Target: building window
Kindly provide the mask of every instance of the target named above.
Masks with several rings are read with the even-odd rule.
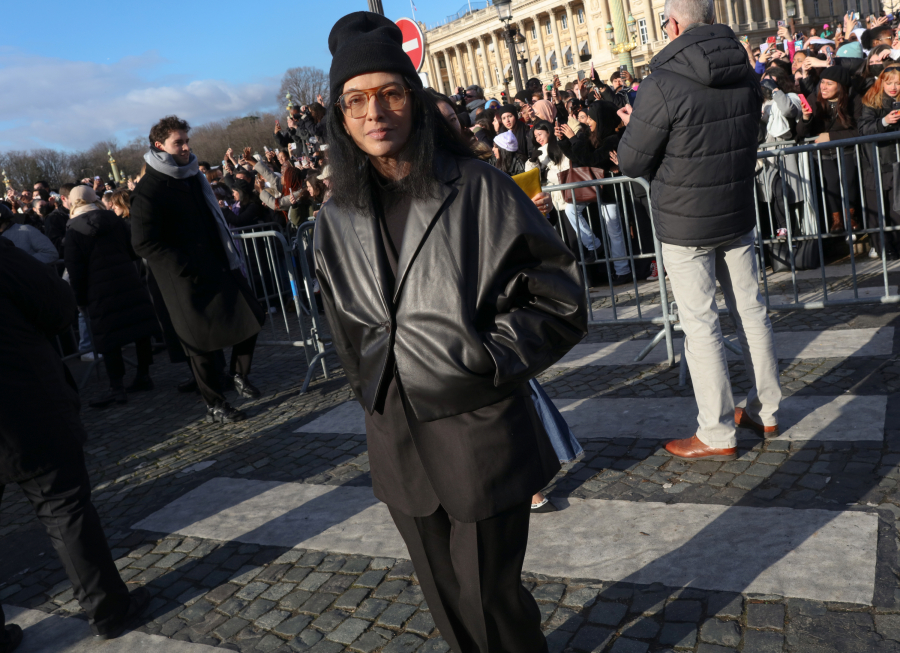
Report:
[[[537,28],[536,24],[533,24],[531,28],[531,36],[532,40],[536,40],[537,38]]]
[[[642,45],[649,43],[649,36],[647,26],[646,19],[638,19],[638,27],[640,36],[640,40]]]
[[[819,17],[819,4],[818,0],[813,0],[814,17]]]
[[[583,24],[585,20],[584,10],[583,8],[579,8],[577,12],[577,20],[578,24]]]
[[[567,16],[565,14],[561,16],[561,26],[563,30],[568,29],[568,25]]]
[[[660,12],[659,15],[660,33],[661,31],[663,40],[667,41],[668,37],[667,33],[663,30],[661,26],[666,21],[665,12]]]
[[[566,53],[565,54],[565,64],[566,66],[570,66],[574,65],[574,61],[571,49],[568,49]]]
[[[548,20],[546,24],[546,31],[547,35],[552,35],[552,20]]]
[[[554,51],[550,56],[548,62],[550,71],[551,70],[556,70],[558,66],[557,61],[557,55]]]

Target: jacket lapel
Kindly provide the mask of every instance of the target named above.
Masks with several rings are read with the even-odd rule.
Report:
[[[390,296],[392,275],[389,262],[383,248],[379,226],[375,217],[364,216],[354,211],[349,214],[362,250],[367,260],[380,289],[381,298],[387,313],[392,313],[391,304],[388,300]]]
[[[396,302],[411,266],[433,226],[446,204],[457,194],[457,190],[451,183],[461,176],[456,161],[451,157],[438,153],[435,162],[435,173],[440,185],[435,197],[413,202],[406,224],[398,264],[398,271],[393,294],[393,302]]]

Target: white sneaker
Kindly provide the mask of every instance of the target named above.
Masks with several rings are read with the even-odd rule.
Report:
[[[871,259],[875,259],[880,258],[880,256],[874,247],[871,247],[868,253],[868,257]]]
[[[787,229],[785,228],[781,228],[777,230],[776,237],[779,238],[786,238],[787,236]]]

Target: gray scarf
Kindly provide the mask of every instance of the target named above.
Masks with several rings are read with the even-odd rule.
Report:
[[[161,173],[174,178],[184,180],[197,175],[200,179],[200,184],[207,204],[215,219],[221,241],[229,262],[230,269],[240,270],[246,278],[247,274],[243,259],[233,240],[226,221],[213,191],[207,179],[199,171],[198,160],[192,152],[188,163],[184,166],[179,166],[170,154],[152,148],[144,155],[144,159],[149,166]]]

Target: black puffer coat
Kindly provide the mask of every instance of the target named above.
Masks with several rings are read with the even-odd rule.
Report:
[[[67,228],[64,247],[66,268],[79,306],[87,307],[97,351],[103,352],[158,333],[159,327],[148,292],[140,278],[134,262],[138,258],[132,248],[130,234],[125,222],[111,211],[93,210],[71,219]]]
[[[76,321],[77,310],[72,290],[51,268],[41,263],[6,239],[0,238],[0,380],[0,485],[29,479],[70,462],[78,456],[87,436],[80,419],[77,387],[67,367],[61,360],[50,339]]]
[[[887,94],[882,94],[882,108],[875,108],[863,105],[858,121],[859,135],[866,136],[900,131],[900,123],[886,126],[882,121],[890,113],[893,100]],[[896,141],[877,143],[882,180],[882,189],[886,191],[893,188],[893,166],[898,160],[896,153]],[[867,189],[875,190],[876,186],[874,173],[875,163],[873,156],[871,144],[862,147],[864,165],[864,182]]]
[[[693,27],[666,46],[651,62],[652,73],[640,86],[629,125],[618,147],[620,170],[628,176],[652,178],[651,198],[657,233],[662,242],[684,246],[714,245],[739,237],[755,227],[754,186],[758,131],[763,96],[746,53],[729,27],[717,24]]]

